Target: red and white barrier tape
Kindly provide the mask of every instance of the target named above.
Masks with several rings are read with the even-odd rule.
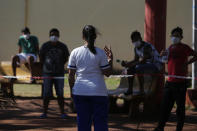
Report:
[[[34,77],[26,76],[0,76],[0,78],[4,78],[9,79],[13,78],[20,79],[25,79],[29,78],[38,79],[64,79],[67,77],[61,77],[57,76],[53,77],[47,77],[33,76]]]
[[[158,76],[165,76],[167,78],[171,77],[174,78],[187,79],[192,79],[197,80],[197,78],[195,78],[188,76],[182,76],[172,75],[158,74],[136,74],[137,77],[138,76],[143,76],[141,75],[145,76],[149,76],[149,75],[153,76],[157,75]],[[134,75],[111,75],[110,78],[115,77],[119,78],[126,77],[131,77],[136,76]]]
[[[195,78],[188,76],[182,76],[172,75],[158,74],[137,74],[133,75],[112,75],[108,78],[119,78],[128,77],[132,77],[141,75],[146,76],[151,76],[149,75],[154,76],[156,75],[157,76],[164,76],[168,78],[169,77],[184,79],[192,79],[197,80],[197,78]],[[23,75],[19,76],[1,76],[0,74],[0,78],[4,78],[9,79],[13,78],[22,79],[32,78],[37,79],[64,79],[68,77],[64,76],[60,77],[58,76],[50,77],[46,77],[42,76],[44,77],[36,76],[31,77],[29,76],[21,76]]]

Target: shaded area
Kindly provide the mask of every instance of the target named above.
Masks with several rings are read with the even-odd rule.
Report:
[[[69,108],[70,100],[69,98],[65,99],[66,104],[65,105],[65,111],[68,112],[69,118],[67,119],[61,119],[60,117],[59,108],[56,99],[51,100],[49,107],[49,111],[48,118],[46,119],[40,119],[39,116],[41,114],[42,108],[42,99],[36,98],[37,97],[25,98],[17,97],[16,100],[17,104],[15,105],[10,106],[6,109],[0,109],[0,130],[64,130],[68,131],[70,130],[75,131],[77,130],[76,125],[77,127],[76,120],[76,114],[74,113],[69,112]],[[146,116],[141,113],[139,113],[137,117],[132,119],[128,118],[128,115],[123,113],[115,113],[113,114],[109,114],[109,130],[112,131],[149,131],[153,130],[157,123],[158,118],[156,117],[150,117],[151,115]],[[184,129],[184,131],[188,131],[197,130],[197,111],[193,110],[187,110],[186,113],[186,119]],[[176,122],[175,108],[174,110],[173,108],[173,112],[168,123],[167,124],[166,129],[172,131],[170,130],[175,130]]]

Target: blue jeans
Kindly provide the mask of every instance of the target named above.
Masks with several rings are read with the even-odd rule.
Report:
[[[94,131],[108,131],[108,123],[107,125],[108,119],[108,97],[106,96],[85,96],[75,95],[73,96],[75,105],[77,111],[77,115],[78,131],[91,131],[91,127],[93,121],[94,124]]]
[[[62,94],[64,94],[63,90],[64,86],[64,79],[51,79],[50,77],[56,77],[54,76],[62,77],[65,75],[63,74],[43,74],[43,77],[46,77],[46,79],[43,80],[44,90],[43,97],[45,98],[49,98],[53,96],[52,91],[53,84],[55,85],[56,95],[59,97],[63,97],[64,95]],[[48,76],[49,78],[47,78]]]

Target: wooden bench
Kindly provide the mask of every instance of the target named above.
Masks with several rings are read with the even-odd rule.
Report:
[[[20,67],[16,69],[16,76],[26,76],[22,78],[17,78],[17,80],[13,82],[11,82],[9,78],[1,77],[4,76],[11,76],[13,75],[12,70],[11,62],[9,61],[3,61],[1,62],[0,63],[0,75],[1,91],[3,95],[3,97],[9,97],[14,99],[13,83],[14,84],[33,84],[30,81],[31,75],[30,71],[24,66],[26,65],[21,65]],[[41,76],[42,70],[41,64],[39,62],[35,62],[33,65],[32,72],[33,72],[33,76]],[[35,84],[38,84],[42,85],[43,81],[38,79],[37,79]],[[42,89],[43,91],[43,88]]]
[[[127,91],[128,87],[128,82],[127,78],[121,78],[120,83],[117,89],[113,90],[108,90],[109,98],[109,111],[113,113],[120,112],[128,113],[128,117],[130,118],[135,117],[139,114],[140,110],[142,110],[144,114],[145,113],[149,113],[154,110],[155,106],[154,108],[155,95],[157,91],[156,86],[157,82],[157,78],[156,77],[152,78],[151,76],[145,76],[145,83],[144,85],[145,93],[144,95],[140,95],[138,85],[139,85],[138,83],[134,83],[134,85],[133,94],[129,97],[121,97],[121,93],[122,94]],[[120,99],[122,99],[123,100],[123,104],[120,108],[117,104],[117,100]],[[140,109],[140,108],[144,108],[142,109]]]

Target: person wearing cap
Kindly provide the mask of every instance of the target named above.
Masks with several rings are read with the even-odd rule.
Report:
[[[20,37],[18,41],[19,50],[19,54],[13,56],[12,61],[12,65],[13,75],[16,76],[16,68],[20,66],[21,64],[25,64],[25,66],[31,71],[31,75],[32,77],[32,73],[33,63],[37,61],[37,57],[39,50],[39,45],[38,38],[35,36],[31,35],[30,31],[28,27],[25,27],[25,28],[21,30],[22,35]],[[34,79],[31,78],[31,82],[34,82]],[[16,80],[16,78],[11,79],[14,80]]]
[[[50,30],[49,34],[50,40],[43,44],[40,50],[39,57],[40,55],[40,61],[42,65],[43,69],[43,84],[44,88],[43,97],[43,105],[44,111],[43,109],[43,114],[41,114],[40,118],[46,118],[47,116],[48,107],[50,99],[53,97],[52,90],[53,84],[55,85],[56,95],[57,95],[57,99],[60,109],[61,114],[61,118],[67,118],[66,114],[64,112],[64,91],[63,93],[64,85],[64,75],[65,71],[64,66],[65,64],[68,60],[69,55],[69,51],[66,45],[63,43],[59,41],[60,34],[58,29],[54,28]]]
[[[176,131],[182,131],[184,125],[185,113],[185,107],[186,93],[188,85],[189,85],[187,79],[179,78],[175,77],[177,76],[186,77],[188,73],[188,65],[196,61],[197,59],[197,52],[192,49],[181,41],[183,37],[183,32],[182,28],[178,27],[175,27],[171,32],[171,41],[172,43],[167,50],[161,52],[161,56],[166,58],[162,61],[168,64],[168,75],[175,76],[173,77],[168,77],[168,78],[165,84],[164,91],[163,99],[161,105],[160,119],[159,120],[158,125],[155,129],[155,131],[164,131],[164,129],[166,122],[167,122],[170,115],[172,109],[176,101],[177,108],[176,110],[177,120],[177,124]]]

